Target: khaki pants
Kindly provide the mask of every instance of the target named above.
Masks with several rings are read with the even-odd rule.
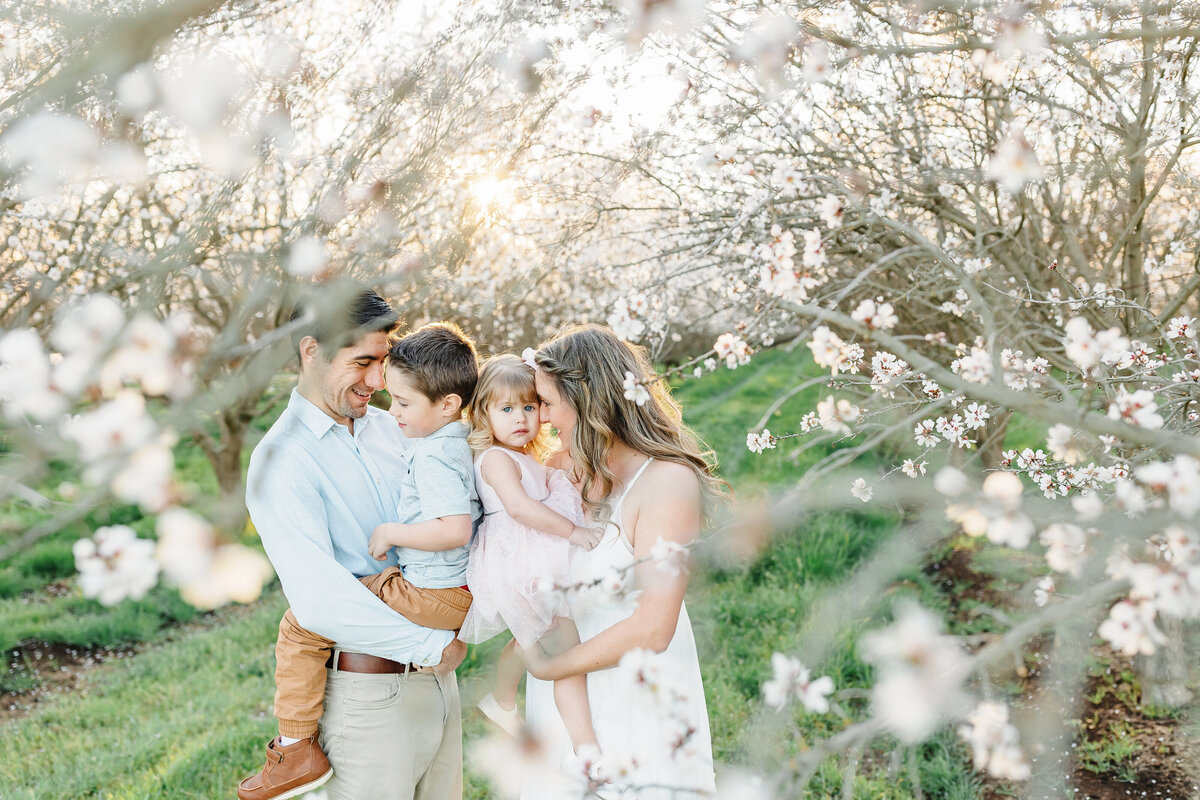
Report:
[[[281,620],[276,649],[276,680],[275,711],[281,735],[296,738],[305,738],[317,732],[326,688],[326,665],[335,643],[301,627],[289,609]],[[416,624],[435,629],[454,630],[459,628],[471,603],[470,592],[462,588],[430,589],[416,587],[406,581],[397,567],[390,567],[381,573],[359,579],[384,603]]]
[[[335,773],[324,789],[332,800],[462,800],[462,743],[461,706],[454,672],[438,679],[431,672],[375,675],[329,670],[325,712],[321,720],[322,742]]]

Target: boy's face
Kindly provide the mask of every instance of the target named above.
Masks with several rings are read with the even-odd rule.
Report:
[[[389,412],[396,420],[403,433],[409,438],[421,438],[429,435],[460,416],[460,405],[455,394],[435,401],[431,400],[418,390],[407,374],[390,364],[385,371],[386,388],[392,399]]]

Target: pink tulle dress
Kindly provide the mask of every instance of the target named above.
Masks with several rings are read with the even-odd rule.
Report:
[[[544,634],[555,617],[568,615],[562,592],[549,592],[535,588],[545,583],[565,585],[569,575],[569,553],[571,546],[567,539],[537,531],[519,523],[507,514],[496,492],[481,477],[481,465],[484,458],[496,450],[515,461],[520,469],[522,486],[528,495],[577,524],[583,521],[580,494],[561,470],[551,470],[527,455],[494,445],[475,459],[476,486],[484,511],[483,520],[473,539],[466,575],[473,600],[460,631],[460,639],[471,644],[480,642],[508,629],[522,647],[530,647]]]

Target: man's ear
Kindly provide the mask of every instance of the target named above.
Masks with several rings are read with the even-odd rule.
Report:
[[[461,414],[463,405],[461,396],[457,394],[452,393],[444,396],[441,401],[442,413],[447,416],[456,416]]]
[[[307,335],[301,339],[298,346],[300,358],[302,364],[311,364],[319,355],[319,350],[320,346],[317,340],[312,335]]]

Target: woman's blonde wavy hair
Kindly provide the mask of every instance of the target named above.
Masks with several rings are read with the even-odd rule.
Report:
[[[607,463],[608,454],[617,441],[647,456],[688,466],[695,471],[703,490],[706,514],[712,510],[713,501],[728,498],[728,484],[715,475],[715,456],[683,422],[681,408],[671,396],[665,382],[656,375],[643,349],[622,341],[607,327],[596,325],[575,325],[564,328],[557,336],[539,347],[534,361],[554,381],[560,393],[575,412],[577,418],[568,447],[576,469],[584,502],[592,509],[606,511],[605,499],[611,494],[617,479]],[[624,396],[627,372],[648,389],[651,398],[642,406]]]
[[[477,454],[496,444],[488,415],[488,406],[498,402],[528,403],[538,404],[533,369],[516,355],[506,354],[488,358],[481,367],[474,395],[465,412],[467,421],[471,428],[467,439],[472,451]],[[537,435],[524,449],[525,453],[542,462],[555,448],[555,442],[547,426],[541,426]]]

